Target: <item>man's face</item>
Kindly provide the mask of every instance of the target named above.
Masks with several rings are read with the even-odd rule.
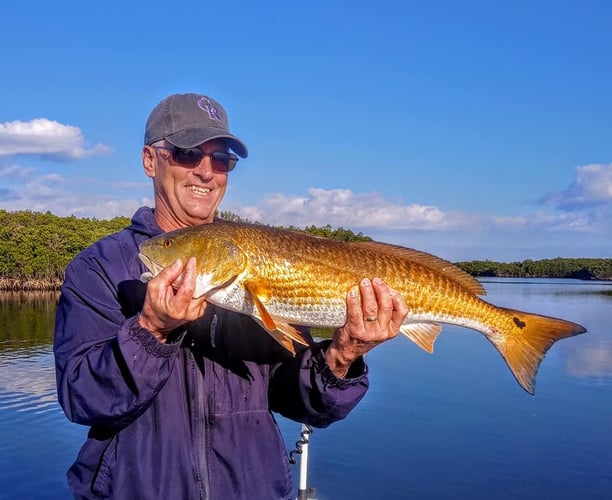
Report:
[[[212,222],[216,211],[225,193],[227,185],[228,173],[214,168],[210,156],[204,156],[197,166],[184,166],[174,160],[170,151],[165,149],[156,149],[155,146],[171,146],[161,141],[152,146],[144,146],[142,154],[145,173],[153,179],[155,196],[155,217],[162,230],[167,231],[189,226]],[[228,151],[225,143],[220,140],[213,140],[198,146],[205,154]]]

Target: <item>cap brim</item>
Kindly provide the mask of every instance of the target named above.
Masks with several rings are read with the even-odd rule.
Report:
[[[221,139],[225,140],[233,151],[242,158],[247,158],[248,152],[246,145],[239,139],[231,134],[222,131],[217,128],[190,128],[165,137],[166,141],[179,148],[192,148],[198,146],[202,143],[217,139]]]

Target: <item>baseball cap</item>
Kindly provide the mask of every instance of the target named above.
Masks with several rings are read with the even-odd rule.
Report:
[[[246,158],[248,153],[245,143],[229,132],[227,113],[218,102],[207,96],[193,93],[187,94],[173,94],[163,100],[153,109],[147,121],[145,130],[144,143],[149,145],[162,139],[179,148],[193,148],[207,141],[215,139],[225,139],[230,147],[239,157]]]

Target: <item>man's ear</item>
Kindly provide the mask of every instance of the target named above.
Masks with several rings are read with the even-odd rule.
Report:
[[[155,178],[156,169],[156,165],[155,150],[150,146],[144,145],[142,151],[142,158],[143,168],[146,175],[151,178]]]

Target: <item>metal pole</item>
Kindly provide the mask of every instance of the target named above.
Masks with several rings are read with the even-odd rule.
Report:
[[[312,432],[312,428],[308,425],[302,423],[300,435],[300,439],[296,443],[296,449],[289,454],[289,461],[293,464],[297,463],[294,456],[296,453],[301,455],[300,460],[300,465],[298,491],[297,500],[316,500],[312,495],[316,494],[315,488],[308,488],[308,450],[309,436]]]
[[[307,483],[308,467],[308,436],[309,430],[303,423],[302,425],[301,431],[302,429],[301,436],[307,436],[303,438],[303,442],[301,450],[300,461],[299,481],[298,494],[298,500],[308,500],[308,487]]]

